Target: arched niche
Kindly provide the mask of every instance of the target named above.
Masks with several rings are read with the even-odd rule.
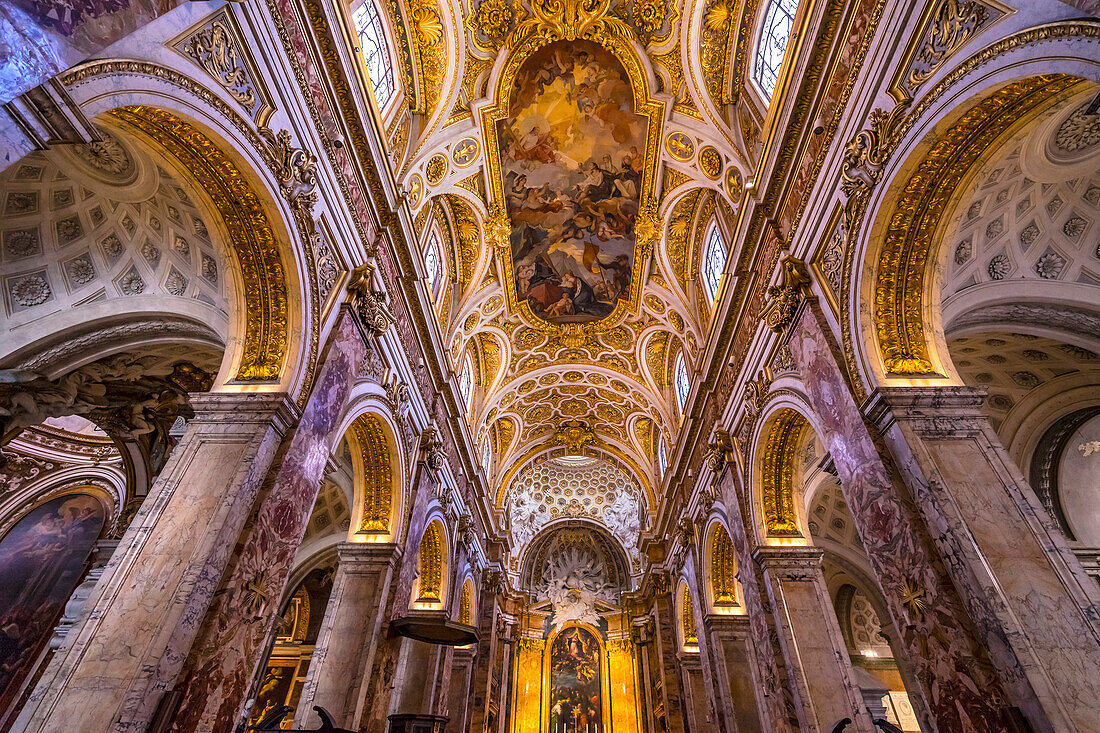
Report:
[[[946,349],[941,288],[945,242],[953,207],[999,142],[1012,135],[1049,106],[1082,90],[1086,82],[1078,75],[1053,73],[1021,77],[1018,71],[1012,77],[991,83],[980,91],[969,91],[967,100],[954,107],[933,125],[926,124],[920,142],[909,141],[908,154],[877,190],[890,192],[879,204],[867,232],[859,273],[858,303],[865,304],[851,311],[860,320],[856,338],[849,343],[848,361],[863,360],[873,383],[891,381],[900,384],[946,383],[959,380]]]
[[[712,520],[705,534],[704,575],[709,595],[708,606],[712,612],[728,614],[738,614],[746,612],[743,605],[736,551],[729,533],[723,522],[716,518]]]
[[[365,411],[354,419],[345,433],[351,456],[354,486],[353,521],[349,531],[349,541],[392,541],[400,534],[394,518],[401,516],[402,496],[402,466],[399,445],[388,421],[381,415]]]
[[[230,276],[236,279],[236,296],[230,310],[229,345],[217,383],[223,387],[234,384],[269,385],[295,393],[313,383],[320,329],[318,282],[312,267],[307,232],[280,186],[289,159],[289,176],[308,176],[309,155],[296,155],[290,138],[265,137],[220,98],[190,78],[154,63],[95,59],[61,74],[59,80],[87,117],[102,125],[115,127],[164,160],[167,167],[202,193],[194,199],[208,211],[208,224],[219,230],[230,254]]]
[[[445,607],[448,588],[448,573],[450,561],[448,537],[441,518],[437,517],[429,522],[419,542],[417,552],[417,574],[414,584],[410,607],[416,609],[440,609]]]
[[[595,597],[609,604],[618,604],[621,593],[631,589],[630,567],[622,544],[603,527],[591,521],[575,519],[566,519],[552,523],[535,537],[521,558],[519,586],[537,601],[547,600],[551,593],[567,591],[572,581],[578,581]]]
[[[695,600],[687,583],[681,579],[676,594],[676,606],[675,613],[677,621],[678,638],[681,649],[686,652],[699,652],[699,642]]]
[[[756,515],[756,530],[764,544],[807,544],[804,515],[800,500],[801,494],[801,476],[804,469],[800,457],[807,441],[815,437],[815,430],[803,412],[804,405],[789,401],[781,401],[761,417],[756,434],[752,475],[754,483],[753,508]]]

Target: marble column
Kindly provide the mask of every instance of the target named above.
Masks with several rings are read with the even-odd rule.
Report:
[[[161,696],[175,676],[165,675],[164,664],[178,669],[194,640],[203,614],[212,599],[230,555],[249,516],[264,477],[297,413],[285,394],[260,393],[194,394],[190,400],[196,414],[108,563],[104,582],[98,585],[31,696],[15,727],[22,730],[145,731]]]
[[[506,688],[502,675],[508,646],[501,637],[504,630],[504,621],[498,605],[499,576],[492,574],[482,579],[482,590],[477,606],[477,625],[480,637],[477,644],[472,675],[472,686],[468,733],[497,733],[497,724],[505,707],[504,692]]]
[[[1034,698],[1017,660],[1007,650],[1003,639],[990,632],[984,615],[966,607],[945,568],[916,505],[869,428],[846,382],[837,347],[815,300],[804,301],[788,330],[787,338],[823,440],[834,461],[845,498],[913,672],[920,689],[909,689],[910,695],[920,694],[933,721],[922,721],[922,726],[942,731],[1005,732],[1015,730],[1010,707]],[[1038,731],[1052,731],[1049,726],[1034,727]]]
[[[713,669],[712,651],[705,639],[698,631],[704,629],[703,622],[707,610],[709,597],[702,566],[702,553],[699,548],[698,539],[703,531],[702,526],[697,526],[693,532],[690,547],[683,572],[686,582],[692,588],[694,621],[699,639],[699,649],[697,653],[700,671]],[[693,729],[699,731],[716,731],[726,733],[730,730],[725,725],[726,720],[724,715],[719,714],[717,705],[718,695],[713,676],[708,673],[702,673],[702,686],[704,695],[696,695],[693,707],[697,724]]]
[[[655,663],[650,667],[651,679],[658,678],[662,693],[654,703],[654,710],[657,717],[662,717],[665,723],[664,730],[668,733],[687,733],[690,729],[687,724],[688,716],[685,701],[685,692],[681,683],[682,679],[679,670],[679,647],[674,595],[671,591],[655,595],[653,602],[654,620],[654,637],[652,649],[655,653]]]
[[[171,733],[231,731],[243,717],[243,703],[253,676],[258,673],[278,615],[278,603],[290,574],[293,560],[303,537],[330,454],[329,447],[348,396],[366,352],[363,336],[346,306],[327,341],[315,383],[301,418],[267,475],[241,536],[226,548],[229,560],[212,585],[218,587],[203,615],[195,614],[191,621],[202,622],[185,658],[173,659],[162,672],[163,683],[180,696],[179,706],[171,717]]]
[[[748,620],[750,650],[760,677],[759,693],[761,697],[763,730],[779,733],[792,731],[797,724],[792,724],[790,712],[795,706],[793,693],[790,688],[781,652],[777,649],[778,639],[770,602],[766,597],[761,569],[752,558],[751,530],[747,518],[752,512],[742,512],[741,497],[746,494],[738,491],[732,469],[726,467],[717,481],[720,496],[727,513],[731,539],[737,556],[742,597]]]
[[[854,679],[848,655],[821,569],[822,550],[814,547],[797,546],[763,547],[754,550],[754,558],[763,571],[765,585],[772,607],[791,684],[795,691],[803,731],[829,731],[840,719],[851,718],[851,730],[871,733],[871,721],[862,703],[862,696]]]
[[[359,730],[365,733],[384,733],[388,726],[387,716],[392,713],[405,711],[392,709],[394,696],[402,692],[395,687],[401,680],[397,673],[404,646],[415,642],[392,633],[389,626],[393,620],[404,616],[408,610],[416,575],[419,543],[425,528],[429,503],[434,496],[435,484],[422,460],[417,463],[412,482],[414,489],[409,497],[410,511],[404,520],[407,527],[402,558],[396,570],[393,589],[387,604],[379,637],[379,643],[367,675],[365,704],[357,724]]]
[[[397,545],[388,543],[343,543],[337,547],[338,563],[328,604],[295,718],[297,728],[315,727],[317,720],[312,706],[317,705],[325,708],[341,727],[353,728],[361,718],[365,704],[366,672],[372,668],[385,610],[388,605],[395,568],[402,555]]]
[[[1091,581],[1010,458],[981,408],[985,392],[965,387],[880,388],[868,402],[867,413],[879,429],[932,534],[948,570],[972,611],[982,622],[987,634],[997,635],[1015,656],[1035,695],[1034,701],[1022,700],[1020,706],[1032,720],[1046,719],[1056,731],[1100,731],[1100,588]]]
[[[749,618],[745,615],[706,614],[702,626],[705,643],[710,650],[719,713],[724,719],[725,729],[737,733],[765,733],[765,712],[759,695],[763,685],[753,650]]]

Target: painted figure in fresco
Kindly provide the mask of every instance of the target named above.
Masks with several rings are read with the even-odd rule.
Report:
[[[80,494],[58,497],[34,509],[19,521],[0,541],[0,635],[0,710],[17,694],[23,677],[31,668],[31,662],[45,643],[65,604],[80,581],[93,545],[102,529],[105,517],[102,504],[91,496]]]
[[[561,632],[552,644],[550,659],[550,688],[551,692],[549,729],[546,733],[602,733],[600,677],[599,659],[600,653],[599,643],[592,633],[583,628],[571,627]]]
[[[634,252],[634,226],[643,179],[645,120],[634,112],[633,91],[620,63],[611,53],[592,42],[552,43],[531,56],[517,75],[508,119],[498,126],[506,204],[513,227],[511,242],[517,299],[526,301],[536,315],[552,322],[583,322],[605,318],[620,300],[629,296]]]

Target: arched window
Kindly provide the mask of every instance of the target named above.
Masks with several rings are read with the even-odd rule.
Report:
[[[659,474],[662,478],[667,468],[667,455],[665,442],[663,436],[658,437],[658,446],[657,457]]]
[[[675,370],[675,385],[679,407],[683,412],[690,389],[690,380],[685,360],[682,353],[678,355]]]
[[[482,459],[484,472],[488,474],[490,470],[491,460],[492,453],[491,455],[490,439],[486,437],[483,449]]]
[[[367,0],[353,12],[352,17],[359,43],[361,53],[369,75],[375,100],[380,110],[384,110],[394,95],[396,87],[392,56],[384,26],[375,0]]]
[[[439,252],[439,238],[436,229],[431,229],[423,254],[428,286],[434,298],[437,293],[437,284],[440,278],[441,263]]]
[[[459,387],[464,406],[468,406],[471,394],[472,380],[472,372],[469,358],[467,357],[463,370],[460,375],[459,380]]]
[[[798,0],[770,0],[762,15],[762,24],[756,47],[754,78],[768,99],[773,95],[790,37],[795,13],[798,5]]]
[[[714,224],[709,231],[702,266],[704,283],[709,297],[712,302],[716,299],[721,278],[725,268],[727,256],[727,251],[718,227]]]

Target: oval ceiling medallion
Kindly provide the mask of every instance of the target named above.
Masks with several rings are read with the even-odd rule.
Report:
[[[463,168],[469,166],[478,158],[480,151],[480,146],[477,140],[472,137],[465,137],[456,144],[452,150],[452,159],[457,167]]]
[[[430,158],[425,168],[425,176],[428,184],[434,186],[442,182],[448,171],[448,164],[446,156],[438,152]]]

